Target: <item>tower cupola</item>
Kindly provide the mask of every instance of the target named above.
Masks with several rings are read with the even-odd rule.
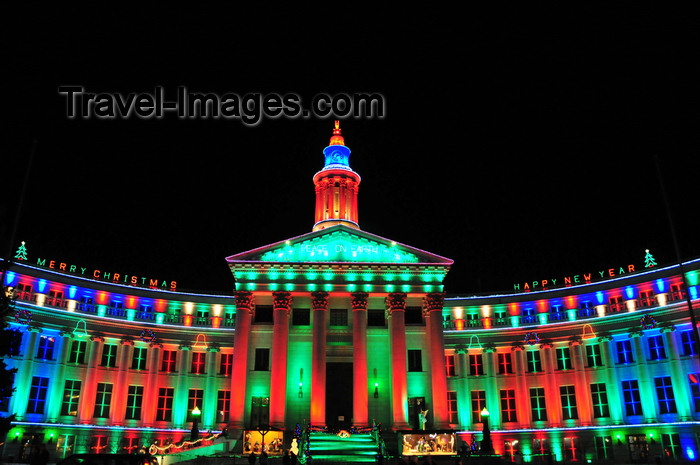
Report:
[[[333,132],[329,144],[323,151],[325,161],[324,168],[313,176],[316,195],[315,222],[313,232],[339,223],[359,230],[357,200],[360,176],[350,168],[349,161],[351,151],[345,144],[344,138],[341,133],[339,121],[335,121]]]

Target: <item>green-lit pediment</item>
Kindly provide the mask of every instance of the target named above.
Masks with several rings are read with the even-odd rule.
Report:
[[[342,225],[338,225],[310,233],[226,258],[229,263],[249,263],[253,262],[264,263],[358,263],[381,264],[418,264],[451,265],[452,260],[374,235],[365,231],[359,230]]]
[[[259,260],[269,262],[352,262],[375,263],[419,263],[419,257],[404,248],[394,243],[385,243],[359,236],[348,231],[336,231],[328,234],[297,242],[288,241],[263,253]]]

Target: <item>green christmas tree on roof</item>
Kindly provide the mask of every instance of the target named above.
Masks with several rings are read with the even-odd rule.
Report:
[[[656,266],[657,264],[653,256],[650,252],[648,248],[644,251],[646,252],[645,259],[645,267],[648,268]]]
[[[20,246],[17,251],[14,258],[18,260],[27,260],[27,250],[25,246],[25,243],[26,242],[22,241]]]

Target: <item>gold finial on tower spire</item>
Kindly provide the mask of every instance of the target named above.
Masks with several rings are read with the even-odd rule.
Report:
[[[334,128],[332,137],[331,137],[329,145],[331,146],[334,145],[343,145],[344,147],[344,139],[341,134],[340,124],[340,120],[335,120]]]

